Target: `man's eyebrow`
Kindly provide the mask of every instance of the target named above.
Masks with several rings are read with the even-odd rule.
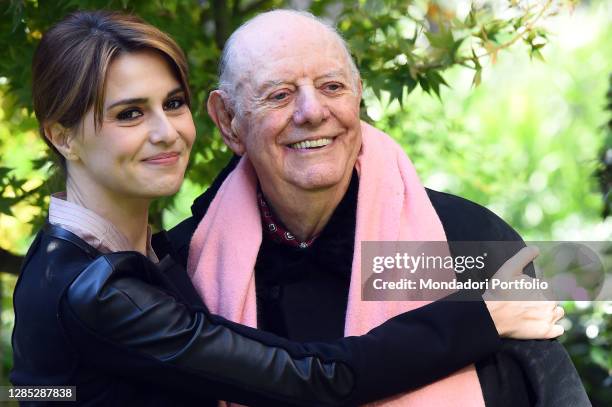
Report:
[[[316,78],[316,80],[332,78],[341,77],[345,78],[345,71],[342,69],[338,69],[329,72]]]
[[[112,103],[105,110],[109,110],[117,106],[122,105],[139,104],[143,104],[147,102],[148,98],[129,98],[125,99],[122,99]],[[168,98],[176,95],[183,92],[183,88],[179,86],[169,92],[165,97]]]
[[[281,80],[270,80],[263,82],[258,88],[258,92],[260,93],[265,91],[266,89],[278,86],[288,82]]]
[[[262,83],[257,89],[259,93],[263,93],[267,89],[278,86],[289,82],[282,80],[269,80]],[[316,80],[334,78],[340,77],[345,79],[345,70],[341,69],[338,69],[331,71],[320,76],[315,79]]]

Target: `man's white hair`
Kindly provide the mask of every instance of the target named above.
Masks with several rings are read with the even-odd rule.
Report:
[[[287,14],[307,18],[319,25],[338,41],[345,54],[353,78],[353,90],[356,91],[360,78],[360,73],[350,52],[347,43],[334,26],[322,19],[315,16],[311,12],[287,9],[278,9],[260,14],[244,23],[236,30],[232,34],[226,42],[222,52],[219,67],[219,89],[223,91],[228,95],[230,107],[235,113],[239,113],[243,110],[241,104],[237,102],[236,97],[238,75],[237,77],[235,70],[237,50],[236,42],[240,33],[252,24],[262,18],[275,14]]]

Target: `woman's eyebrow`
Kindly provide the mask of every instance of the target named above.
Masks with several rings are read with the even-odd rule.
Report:
[[[115,107],[121,105],[138,104],[142,104],[147,102],[148,98],[129,98],[125,99],[122,99],[112,103],[105,109],[109,110]],[[167,93],[166,98],[173,96],[179,93],[183,92],[183,88],[180,86],[172,90]]]
[[[166,98],[168,98],[175,95],[180,93],[184,93],[184,89],[180,86],[170,91],[166,96]]]
[[[127,99],[122,99],[118,101],[114,102],[108,106],[107,106],[106,110],[110,110],[114,107],[121,105],[138,104],[143,104],[149,99],[145,98],[129,98]]]

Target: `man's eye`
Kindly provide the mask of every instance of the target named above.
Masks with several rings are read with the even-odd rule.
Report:
[[[282,101],[286,99],[289,95],[289,93],[285,91],[281,92],[275,93],[270,96],[271,99],[275,101]]]
[[[176,98],[178,99],[173,99],[166,102],[164,106],[164,110],[176,110],[180,108],[184,105],[185,105],[185,100],[181,98]]]
[[[139,117],[143,115],[143,113],[138,109],[128,109],[121,112],[116,116],[118,120],[124,121],[128,121],[136,119]]]
[[[342,89],[343,86],[341,84],[337,83],[330,83],[325,85],[325,89],[329,91],[334,92]]]

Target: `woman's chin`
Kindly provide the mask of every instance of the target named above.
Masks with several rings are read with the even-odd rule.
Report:
[[[147,198],[152,199],[167,197],[174,195],[179,191],[183,181],[182,177],[179,181],[168,183],[159,183],[158,182],[156,186],[154,182],[149,185],[146,185],[144,189],[140,191],[140,195]]]

